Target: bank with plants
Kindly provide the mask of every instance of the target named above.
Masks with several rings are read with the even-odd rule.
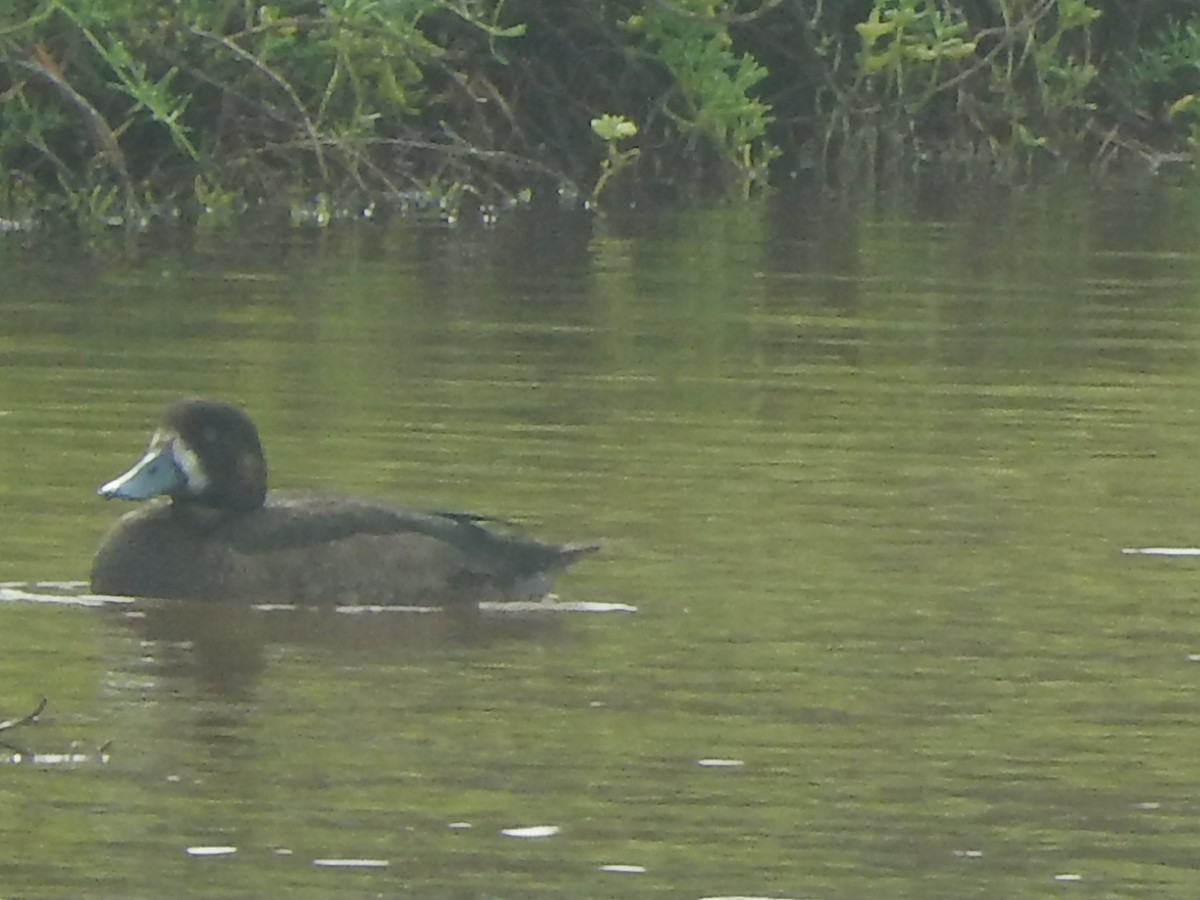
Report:
[[[1106,172],[1190,167],[1200,143],[1200,7],[1191,0],[843,0],[279,0],[273,3],[224,0],[15,0],[0,7],[0,222],[12,229],[50,221],[142,227],[273,207],[310,221],[426,210],[449,216],[543,200],[596,208],[638,199],[751,195],[800,176],[871,184],[939,166],[979,178],[1025,179],[1050,166]]]

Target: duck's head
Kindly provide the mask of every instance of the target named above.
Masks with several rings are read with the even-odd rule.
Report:
[[[170,496],[174,501],[246,513],[263,505],[267,489],[267,467],[256,426],[244,411],[230,404],[200,399],[184,399],[168,406],[144,456],[126,473],[100,487],[98,493],[107,498],[141,500],[162,495]]]

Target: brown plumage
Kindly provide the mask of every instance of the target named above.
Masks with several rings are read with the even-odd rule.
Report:
[[[461,513],[425,512],[363,500],[266,491],[267,467],[256,427],[241,408],[208,400],[181,400],[169,406],[145,456],[133,469],[99,489],[102,496],[137,500],[166,495],[122,517],[105,539],[93,563],[91,586],[98,593],[167,598],[242,599],[259,602],[456,605],[542,597],[549,591],[553,575],[599,547],[595,545],[554,545],[496,530],[482,517]]]

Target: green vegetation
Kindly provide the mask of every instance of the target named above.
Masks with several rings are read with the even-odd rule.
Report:
[[[1190,163],[1200,143],[1200,7],[1191,0],[844,0],[275,0],[12,0],[0,9],[0,213],[9,224],[48,219],[126,225],[265,207],[312,219],[432,207],[449,216],[469,206],[494,207],[548,195],[597,206],[633,195],[745,195],[805,169],[883,177],[932,162],[1021,177],[1043,162],[1101,168],[1132,159],[1155,169],[1165,162]]]

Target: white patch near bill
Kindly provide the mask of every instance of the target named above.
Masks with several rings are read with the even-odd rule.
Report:
[[[188,488],[189,495],[200,496],[209,486],[210,480],[199,457],[179,435],[172,435],[170,439],[171,453],[177,467],[184,475]]]

